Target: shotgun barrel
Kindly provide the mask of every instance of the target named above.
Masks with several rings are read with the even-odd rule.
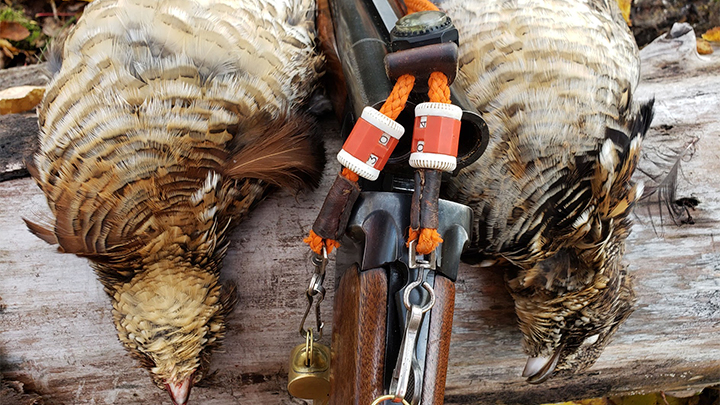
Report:
[[[345,118],[343,125],[343,135],[347,136],[366,105],[380,110],[395,84],[388,78],[384,61],[391,49],[389,21],[395,22],[402,14],[399,4],[392,0],[329,0],[329,7],[334,29],[333,33],[325,33],[323,40],[325,52],[336,50],[337,54],[329,57],[331,61],[339,60],[342,68],[342,75],[332,74],[338,80],[343,80],[348,94]],[[479,158],[487,146],[489,139],[487,126],[462,91],[451,85],[451,102],[463,109],[456,173]],[[385,171],[409,178],[413,178],[413,171],[407,164],[410,153],[410,136],[404,136],[388,161]],[[411,135],[414,117],[413,110],[416,104],[426,100],[428,94],[415,92],[409,98],[404,112],[396,120],[404,126],[406,134]],[[328,13],[323,1],[321,13]],[[332,86],[342,86],[343,83],[334,82]],[[334,44],[326,43],[334,40]]]

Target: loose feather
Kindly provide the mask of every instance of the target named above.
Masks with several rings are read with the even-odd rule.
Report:
[[[320,143],[311,136],[313,123],[309,118],[299,115],[278,120],[274,125],[252,129],[251,133],[246,133],[245,137],[246,144],[237,152],[229,158],[223,173],[231,178],[255,178],[280,187],[300,188],[304,185],[317,186],[320,175],[318,168],[324,165],[324,151]]]

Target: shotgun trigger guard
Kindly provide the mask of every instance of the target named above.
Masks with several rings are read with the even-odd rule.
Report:
[[[305,329],[305,322],[313,305],[316,295],[318,298],[315,304],[316,326],[318,333],[317,338],[313,338],[315,342],[322,338],[324,324],[321,318],[320,305],[324,299],[326,291],[323,286],[328,260],[327,248],[323,246],[322,251],[322,255],[318,254],[314,254],[311,261],[315,269],[312,277],[306,292],[306,297],[308,301],[302,320],[300,324],[299,332],[302,337],[306,337],[310,333],[312,337],[312,328]]]

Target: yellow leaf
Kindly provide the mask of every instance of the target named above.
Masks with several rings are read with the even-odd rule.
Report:
[[[711,54],[713,53],[713,49],[709,42],[703,39],[698,39],[697,42],[697,52],[702,55],[706,55]]]
[[[711,29],[702,34],[702,38],[706,40],[706,41],[715,42],[720,42],[720,27],[715,27]]]
[[[19,51],[18,49],[12,46],[9,41],[5,40],[7,39],[0,38],[0,50],[3,54],[9,58],[13,58],[14,54],[15,56]]]
[[[5,114],[10,114],[22,112],[30,110],[36,106],[41,101],[44,94],[45,88],[36,86],[20,86],[10,88],[0,91],[0,115]]]
[[[620,9],[622,15],[626,22],[627,22],[628,26],[632,26],[631,18],[630,18],[632,3],[633,0],[617,0],[618,5]]]

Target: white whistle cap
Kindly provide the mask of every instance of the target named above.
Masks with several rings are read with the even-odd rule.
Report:
[[[340,163],[342,165],[346,167],[360,176],[370,181],[376,180],[379,176],[380,170],[376,169],[368,164],[353,156],[345,150],[341,150],[337,155],[337,159]]]
[[[360,117],[385,133],[396,139],[400,139],[404,133],[405,130],[403,126],[371,107],[365,107]]]
[[[432,169],[450,172],[454,171],[457,166],[457,157],[442,154],[418,152],[415,152],[410,155],[409,162],[410,166],[414,168]]]
[[[435,116],[451,118],[460,121],[462,117],[462,108],[456,105],[436,102],[424,102],[417,105],[415,109],[415,116]]]

